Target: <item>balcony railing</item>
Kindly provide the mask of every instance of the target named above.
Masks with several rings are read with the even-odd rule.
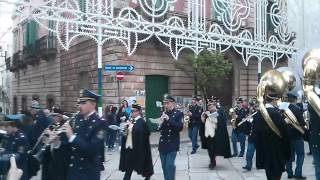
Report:
[[[38,56],[39,56],[44,59],[54,58],[56,56],[57,52],[57,45],[56,38],[53,36],[43,36],[43,37],[37,40],[36,43],[36,48],[39,53]]]
[[[38,52],[36,48],[36,46],[33,42],[33,44],[30,44],[26,46],[24,46],[23,51],[23,59],[24,63],[28,64],[32,64],[36,63],[38,59],[37,54]]]
[[[7,69],[11,71],[11,72],[15,72],[16,71],[20,68],[24,67],[25,65],[22,59],[22,53],[23,52],[19,51],[15,53],[14,52],[13,56],[6,59],[6,65]]]

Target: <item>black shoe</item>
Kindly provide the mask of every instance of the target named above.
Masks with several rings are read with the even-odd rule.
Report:
[[[197,153],[196,152],[196,150],[194,150],[190,153],[193,154]]]
[[[245,155],[241,154],[237,157],[243,157]]]
[[[209,165],[209,169],[213,170],[215,167],[215,165],[211,163]]]
[[[312,152],[308,152],[307,155],[312,155]]]
[[[252,171],[250,170],[252,169],[246,166],[242,167],[242,168],[248,171]]]
[[[288,175],[288,179],[292,179],[293,177],[293,175]]]
[[[296,179],[308,179],[306,177],[301,175],[302,176],[292,176]]]

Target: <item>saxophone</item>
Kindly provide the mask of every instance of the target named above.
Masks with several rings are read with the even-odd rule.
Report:
[[[190,120],[190,116],[188,114],[190,111],[191,106],[189,103],[186,108],[184,110],[184,126],[188,128],[189,122]]]

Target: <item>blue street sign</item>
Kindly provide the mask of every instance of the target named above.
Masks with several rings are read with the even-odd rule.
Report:
[[[132,71],[134,70],[134,66],[132,65],[105,65],[105,71]]]

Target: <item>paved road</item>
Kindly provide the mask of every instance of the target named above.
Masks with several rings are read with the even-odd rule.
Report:
[[[263,170],[259,170],[253,169],[250,173],[241,169],[245,162],[245,159],[237,157],[235,158],[225,159],[222,157],[217,157],[217,167],[213,170],[208,169],[209,158],[205,150],[201,150],[197,153],[193,155],[190,155],[191,145],[190,143],[182,144],[181,150],[177,156],[176,163],[177,172],[176,173],[176,180],[266,180],[265,175]],[[107,152],[106,172],[105,170],[102,175],[102,179],[111,180],[119,180],[123,178],[124,173],[117,170],[119,161],[119,151],[115,152]],[[155,173],[151,179],[156,180],[163,180],[161,165],[158,152],[156,148],[152,149]],[[305,161],[303,168],[303,172],[305,176],[307,176],[308,180],[315,180],[314,173],[314,168],[312,164],[312,156],[306,156]],[[132,180],[140,180],[143,178],[133,173]],[[287,179],[287,175],[284,173],[282,179]]]
[[[256,170],[255,168],[249,172],[243,170],[242,168],[245,164],[245,158],[241,158],[237,157],[228,159],[224,159],[223,157],[217,157],[217,167],[213,170],[208,169],[209,159],[206,150],[199,150],[197,154],[190,155],[191,148],[191,144],[187,137],[187,132],[185,129],[181,134],[181,138],[182,144],[176,160],[176,180],[266,180],[265,175],[263,170]],[[101,176],[101,180],[122,180],[124,173],[118,171],[119,161],[120,157],[118,148],[115,152],[106,152],[106,156],[105,171],[103,171]],[[158,142],[159,138],[159,133],[152,133],[150,140],[151,144],[153,144],[152,153],[154,165],[154,169],[155,173],[151,178],[153,180],[163,180],[161,164],[158,151],[156,146]],[[314,167],[312,163],[312,156],[306,156],[303,168],[303,175],[307,176],[308,180],[315,180],[314,173]],[[134,173],[131,180],[142,180],[143,178]],[[282,179],[287,179],[287,174],[283,173]],[[32,178],[32,180],[40,180],[40,176]],[[306,152],[309,150],[306,143],[305,145]],[[254,168],[255,166],[255,158],[254,160]],[[231,130],[229,127],[229,131]]]

